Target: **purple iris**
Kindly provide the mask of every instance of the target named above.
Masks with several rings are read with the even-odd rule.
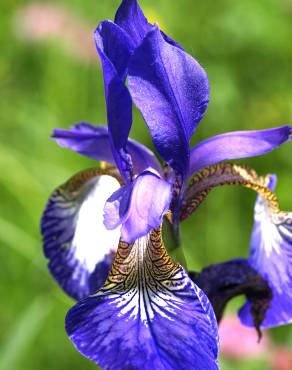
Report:
[[[162,222],[166,217],[176,231],[180,222],[192,213],[211,188],[218,185],[236,183],[253,188],[269,189],[261,180],[232,167],[230,171],[215,166],[222,161],[261,155],[274,149],[290,139],[292,127],[288,126],[259,131],[233,132],[213,137],[190,149],[189,141],[205,113],[209,100],[209,83],[206,73],[199,63],[183,50],[181,46],[161,31],[158,26],[149,24],[136,0],[123,0],[116,14],[115,21],[104,21],[98,27],[94,35],[103,70],[108,128],[81,123],[68,130],[55,129],[53,137],[59,144],[91,158],[108,163],[104,168],[86,170],[76,175],[52,194],[42,219],[42,230],[45,254],[49,261],[49,267],[54,277],[68,294],[79,301],[69,312],[66,318],[66,329],[70,338],[81,353],[105,369],[194,369],[207,370],[218,369],[218,336],[216,319],[211,305],[206,295],[189,277],[185,270],[168,256],[161,235]],[[132,121],[132,101],[139,108],[150,131],[154,145],[165,165],[161,167],[160,162],[149,149],[129,138]],[[265,227],[257,224],[252,249],[251,264],[258,265],[264,252],[256,252],[265,237]],[[282,230],[276,222],[275,240],[269,250],[282,256],[276,231],[285,237],[289,257],[291,236],[286,229]],[[242,312],[243,321],[248,321],[248,302]],[[258,271],[268,280],[268,269]],[[291,283],[291,269],[287,277]]]

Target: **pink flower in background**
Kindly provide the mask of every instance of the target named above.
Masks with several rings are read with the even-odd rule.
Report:
[[[92,27],[83,20],[74,15],[67,8],[56,5],[35,3],[24,6],[19,10],[16,18],[15,27],[17,34],[23,39],[27,41],[42,41],[48,39],[52,39],[62,43],[65,46],[66,50],[85,61],[97,61],[96,54],[92,34]]]
[[[285,347],[277,347],[274,352],[273,356],[271,360],[271,365],[273,370],[291,370],[292,368],[292,350]]]
[[[222,321],[219,328],[219,334],[222,354],[227,358],[238,360],[247,359],[252,359],[261,357],[265,356],[268,351],[270,347],[270,343],[269,339],[265,333],[260,343],[258,343],[258,337],[256,331],[252,329],[242,326],[236,316],[226,316]]]

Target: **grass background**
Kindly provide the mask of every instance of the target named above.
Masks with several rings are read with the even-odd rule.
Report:
[[[15,17],[18,10],[31,2],[20,0],[1,0],[0,9],[0,201],[0,370],[7,370],[96,369],[93,364],[79,355],[66,337],[63,325],[65,313],[74,304],[58,287],[48,273],[43,255],[39,231],[40,216],[50,192],[77,171],[95,165],[93,161],[58,147],[48,138],[55,127],[67,128],[72,124],[81,120],[97,123],[106,123],[102,76],[97,56],[96,62],[86,61],[73,57],[60,40],[50,40],[39,43],[27,43],[17,36],[18,25]],[[292,0],[206,0],[202,1],[192,0],[140,0],[141,4],[151,19],[159,22],[167,33],[180,42],[207,70],[211,86],[211,101],[206,115],[193,139],[194,144],[207,137],[230,130],[271,128],[291,121],[292,113]],[[214,191],[193,217],[184,224],[182,233],[189,268],[199,269],[208,264],[247,255],[252,224],[255,195],[247,190],[235,188],[222,188]],[[263,157],[243,161],[253,166],[261,173],[277,173],[280,179],[277,191],[283,209],[292,209],[292,148],[289,144]],[[92,31],[100,20],[113,17],[115,10],[119,4],[118,0],[63,0],[45,2],[65,6],[74,14],[87,22]],[[139,114],[135,112],[132,136],[152,148],[151,139]],[[258,361],[235,363],[222,360],[222,369],[257,370],[269,368],[263,359]],[[292,346],[292,328],[281,328],[270,331],[275,341]]]

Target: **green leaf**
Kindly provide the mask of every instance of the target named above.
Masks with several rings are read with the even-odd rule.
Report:
[[[0,370],[11,370],[20,369],[21,365],[20,363],[23,357],[28,350],[35,342],[35,340],[41,330],[44,323],[52,308],[52,305],[45,296],[38,296],[19,318],[11,329],[5,343],[1,346],[0,355]]]

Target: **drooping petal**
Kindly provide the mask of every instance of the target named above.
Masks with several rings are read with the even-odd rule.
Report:
[[[170,204],[172,192],[172,188],[170,184],[162,179],[157,174],[147,171],[136,178],[132,184],[125,185],[115,192],[108,200],[105,207],[105,224],[108,229],[113,229],[122,223],[121,236],[125,242],[132,243],[138,238],[147,234],[153,229],[161,225],[164,214],[168,211]]]
[[[253,321],[258,331],[263,320],[268,306],[272,298],[272,293],[266,281],[261,277],[257,271],[252,268],[246,259],[237,259],[221,263],[211,265],[206,267],[199,273],[189,272],[189,275],[193,282],[201,288],[207,296],[211,303],[217,319],[217,322],[220,323],[228,303],[234,298],[243,294],[250,300],[252,311]]]
[[[255,221],[251,239],[249,263],[267,282],[272,290],[273,296],[272,303],[268,308],[263,322],[261,328],[267,328],[287,324],[292,322],[292,213],[285,213],[271,207],[269,200],[259,196],[256,203],[255,210]],[[241,310],[239,314],[241,321],[246,325],[253,326],[253,322],[250,309],[250,301]],[[269,186],[270,190],[274,190],[276,183],[276,176],[271,176],[269,180]]]
[[[106,283],[98,293],[80,302],[69,311],[66,318],[66,329],[77,350],[103,368],[110,370],[122,369],[165,370],[189,369],[212,370],[218,369],[217,357],[218,353],[218,342],[217,325],[213,310],[206,296],[189,278],[184,269],[170,259],[161,240],[160,230],[155,230],[151,234],[139,239],[132,245],[120,243],[116,258],[112,270]]]
[[[189,217],[200,205],[206,198],[210,192],[210,191],[219,186],[227,185],[229,186],[238,185],[253,190],[267,198],[274,207],[278,207],[278,201],[274,193],[270,189],[265,186],[266,178],[258,175],[254,170],[248,167],[230,163],[220,163],[215,165],[207,167],[200,171],[195,173],[195,174],[190,180],[187,188],[184,194],[180,216],[180,220],[182,221]]]
[[[110,164],[115,165],[115,160],[114,160],[110,144],[108,130],[102,126],[96,126],[86,123],[80,123],[67,130],[59,129],[55,129],[52,136],[60,146],[66,147],[90,158],[110,163]],[[153,169],[159,173],[162,173],[161,167],[153,152],[143,145],[133,140],[128,139],[126,150],[130,154],[132,161],[134,174],[138,174],[149,168]]]
[[[286,125],[278,128],[254,131],[243,131],[227,133],[213,137],[201,142],[191,150],[190,163],[190,174],[192,174],[203,168],[226,160],[230,160],[256,156],[264,154],[274,149],[291,139],[292,130],[291,126]]]
[[[190,138],[205,112],[209,99],[209,87],[207,75],[202,67],[188,54],[164,41],[157,26],[154,26],[134,53],[129,66],[129,87],[133,100],[142,113],[151,133],[155,146],[162,157],[176,170],[184,175],[189,170],[189,142]]]
[[[114,158],[121,173],[125,179],[130,179],[131,175],[131,160],[126,151],[127,140],[132,124],[132,101],[129,92],[125,85],[125,81],[129,59],[133,51],[133,46],[131,41],[127,34],[118,26],[110,21],[104,21],[99,26],[95,32],[94,36],[97,49],[100,57],[103,70],[107,111],[107,116],[109,131],[109,137],[113,152]]]
[[[152,26],[147,20],[141,8],[136,0],[123,0],[121,4],[116,13],[115,19],[115,23],[125,30],[128,34],[136,47],[140,45],[147,33],[151,30]],[[181,47],[178,43],[162,32],[162,36],[164,37],[166,41],[175,46],[181,48]]]
[[[84,298],[98,290],[104,283],[110,270],[120,238],[120,227],[114,230],[107,230],[103,223],[103,207],[109,196],[120,187],[119,181],[110,175],[98,169],[93,169],[79,173],[55,191],[50,198],[43,215],[41,225],[44,247],[44,252],[49,261],[49,269],[54,277],[67,294],[77,300]]]

